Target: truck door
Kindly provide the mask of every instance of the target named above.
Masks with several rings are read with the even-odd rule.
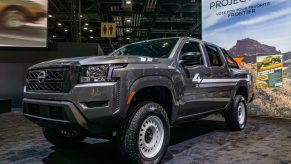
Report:
[[[211,99],[213,99],[209,102],[214,105],[212,105],[213,110],[217,109],[221,109],[225,107],[227,107],[226,106],[230,100],[230,98],[232,87],[235,87],[235,83],[231,78],[230,72],[227,64],[220,48],[214,45],[206,44],[205,43],[205,48],[207,52],[209,60],[209,66],[211,69],[211,76],[209,76],[209,79],[205,79],[203,80],[203,84],[207,84],[208,85],[204,87],[208,87],[209,89],[213,94],[211,95]]]
[[[183,46],[180,53],[179,58],[181,62],[184,56],[193,54],[200,55],[198,62],[185,62],[180,64],[181,71],[183,75],[182,79],[183,83],[183,94],[180,101],[181,101],[179,113],[179,117],[185,117],[193,115],[200,113],[205,112],[210,109],[209,106],[210,98],[209,93],[208,89],[204,87],[200,87],[201,80],[204,78],[209,78],[211,75],[211,68],[207,67],[206,60],[202,46],[200,43],[193,41],[187,41]]]

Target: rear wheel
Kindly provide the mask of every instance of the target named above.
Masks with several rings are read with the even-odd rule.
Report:
[[[52,128],[43,128],[43,133],[46,139],[52,144],[58,147],[64,148],[68,148],[79,145],[86,137],[82,135],[77,134],[71,131],[54,129]]]
[[[272,62],[273,64],[277,62],[276,61],[275,59],[272,59]]]
[[[168,118],[166,113],[162,106],[156,103],[150,102],[144,102],[139,104],[136,108],[130,109],[131,113],[118,131],[119,147],[120,145],[121,152],[125,159],[132,163],[158,163],[162,158],[166,152],[170,137],[170,126]]]
[[[235,131],[236,131],[244,129],[245,126],[247,121],[247,109],[246,102],[243,96],[241,95],[237,95],[234,100],[232,108],[226,111],[225,116],[226,123],[229,129]]]
[[[7,28],[14,29],[20,28],[21,27],[25,25],[27,19],[25,15],[21,10],[15,9],[10,9],[5,11],[4,11],[3,15],[1,17],[1,21],[3,26]]]

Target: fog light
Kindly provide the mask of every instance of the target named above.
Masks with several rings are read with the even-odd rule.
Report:
[[[90,102],[84,102],[80,103],[80,106],[84,109],[93,108],[95,108],[98,107],[96,108],[100,107],[98,108],[103,107],[108,107],[108,101],[94,101]]]

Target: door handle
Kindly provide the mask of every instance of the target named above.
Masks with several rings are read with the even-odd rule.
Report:
[[[224,77],[229,77],[229,74],[224,74]]]
[[[211,73],[205,73],[206,78],[207,77],[211,76]]]

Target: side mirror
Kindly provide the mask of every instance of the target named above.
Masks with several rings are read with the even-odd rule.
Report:
[[[202,54],[199,52],[189,52],[182,54],[182,60],[180,60],[180,64],[189,64],[187,63],[195,65],[196,64],[201,64],[202,58]]]

